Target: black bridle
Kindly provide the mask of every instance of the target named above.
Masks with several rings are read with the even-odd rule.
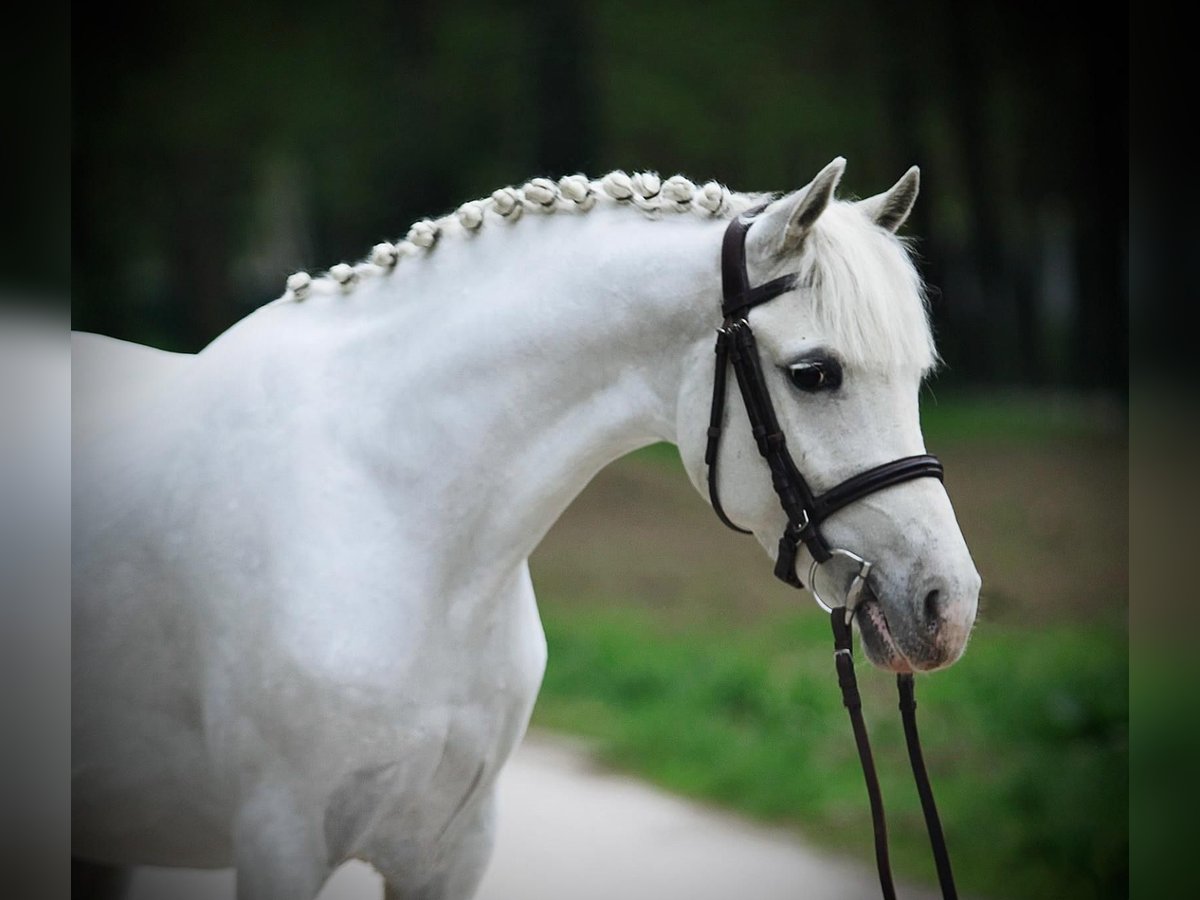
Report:
[[[746,316],[751,310],[796,287],[798,275],[788,274],[751,288],[746,265],[745,240],[754,216],[764,207],[759,207],[729,223],[722,244],[723,325],[717,332],[715,378],[705,459],[708,470],[708,486],[712,506],[723,523],[737,532],[750,533],[731,522],[719,500],[717,465],[723,425],[727,367],[732,364],[759,452],[770,468],[773,485],[789,521],[780,540],[774,575],[795,588],[803,588],[794,568],[799,544],[804,543],[817,565],[826,562],[834,555],[819,526],[836,511],[879,490],[918,478],[943,476],[943,467],[936,457],[926,454],[902,458],[863,471],[819,495],[814,494],[789,453],[767,387],[755,338]]]
[[[751,533],[733,523],[720,504],[717,466],[724,419],[727,369],[732,365],[759,453],[767,463],[787,524],[779,543],[774,575],[796,589],[805,587],[796,573],[796,556],[802,542],[812,557],[808,587],[831,616],[835,642],[835,658],[844,704],[848,709],[868,791],[874,825],[876,857],[883,897],[894,900],[895,894],[888,857],[885,817],[853,668],[851,619],[873,564],[852,552],[829,546],[820,525],[840,509],[877,491],[922,477],[943,478],[943,466],[936,457],[926,454],[902,458],[863,471],[816,495],[791,458],[771,400],[755,338],[747,317],[750,310],[796,288],[800,276],[791,273],[751,287],[746,264],[746,238],[754,217],[765,208],[766,203],[734,219],[726,229],[721,250],[723,323],[717,334],[715,375],[705,457],[711,505],[722,522],[736,532]],[[923,761],[915,719],[916,707],[912,674],[898,675],[901,709],[908,750],[934,854],[943,897],[957,898],[944,838]],[[838,554],[857,562],[860,568],[849,589],[845,607],[831,608],[821,600],[814,583],[817,568]]]

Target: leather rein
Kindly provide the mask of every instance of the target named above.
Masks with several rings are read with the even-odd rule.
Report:
[[[787,523],[779,542],[774,575],[794,588],[805,588],[796,572],[796,556],[802,543],[812,558],[808,581],[813,596],[831,618],[839,683],[852,725],[872,811],[876,859],[883,896],[888,900],[896,897],[890,868],[884,811],[854,674],[851,622],[873,564],[850,550],[832,547],[821,532],[821,524],[840,509],[877,491],[922,477],[943,478],[943,466],[936,457],[926,454],[902,458],[862,471],[820,494],[814,493],[792,459],[772,403],[755,338],[747,317],[751,310],[797,287],[799,276],[791,273],[751,287],[746,262],[746,237],[754,219],[768,204],[763,204],[735,218],[725,230],[721,254],[723,323],[716,336],[716,365],[705,458],[711,504],[718,517],[729,529],[748,534],[728,517],[718,497],[718,462],[727,390],[727,369],[732,366],[759,453],[766,462]],[[913,675],[900,674],[897,681],[907,746],[944,898],[957,898],[945,841],[922,756],[916,724]],[[859,565],[843,607],[832,607],[819,596],[815,583],[817,568],[837,554]]]

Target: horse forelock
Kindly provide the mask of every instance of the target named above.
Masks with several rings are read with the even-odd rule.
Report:
[[[817,331],[833,343],[850,364],[869,369],[902,369],[928,374],[939,362],[929,318],[927,292],[906,241],[870,221],[852,201],[833,201],[822,214],[805,240],[798,260],[800,280]]]

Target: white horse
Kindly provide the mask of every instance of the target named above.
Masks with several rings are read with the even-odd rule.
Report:
[[[291,276],[286,294],[241,321],[195,356],[173,355],[85,334],[76,338],[73,786],[75,856],[101,866],[236,867],[238,898],[312,898],[338,864],[357,857],[378,869],[393,900],[470,897],[489,858],[496,776],[524,733],[547,656],[526,560],[561,512],[603,466],[637,447],[661,440],[676,443],[692,482],[705,493],[704,447],[714,368],[712,338],[721,316],[719,247],[727,219],[766,199],[674,178],[616,172],[593,182],[579,175],[503,189],[438,221],[416,223],[403,243],[378,245],[367,263],[335,266],[325,277]],[[754,282],[799,270],[799,287],[750,313],[772,396],[794,457],[817,491],[871,465],[924,451],[918,418],[918,385],[936,360],[919,278],[896,232],[918,193],[915,167],[887,193],[856,203],[832,199],[845,162],[838,158],[805,188],[773,201],[748,231],[748,266]],[[960,656],[975,616],[979,580],[942,484],[926,477],[881,491],[839,512],[823,526],[830,541],[872,558],[871,587],[886,625],[863,636],[872,659],[895,668],[933,669]],[[720,481],[726,511],[773,552],[785,521],[735,391],[727,404]],[[786,370],[817,354],[841,366],[841,384],[798,389]],[[851,575],[831,568],[826,592],[846,591]]]

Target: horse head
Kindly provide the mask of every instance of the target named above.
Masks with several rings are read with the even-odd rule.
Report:
[[[797,518],[781,507],[780,470],[792,467],[815,496],[895,460],[928,460],[920,474],[863,492],[821,520],[819,539],[793,540],[796,561],[784,558],[785,580],[804,581],[829,602],[855,604],[866,653],[876,665],[900,672],[937,669],[955,661],[964,651],[976,612],[980,581],[940,477],[940,465],[925,454],[918,409],[919,386],[937,362],[921,280],[897,231],[908,216],[918,193],[919,172],[913,167],[887,192],[858,202],[833,198],[845,164],[840,157],[824,168],[808,186],[766,204],[745,229],[741,262],[749,285],[777,285],[771,299],[730,314],[727,286],[725,329],[733,323],[753,332],[760,380],[791,458],[788,466],[767,463],[764,434],[751,432],[754,398],[747,399],[741,374],[723,409],[712,399],[719,423],[705,432],[711,399],[722,393],[708,340],[694,348],[681,389],[677,425],[682,458],[696,487],[724,501],[717,508],[729,522],[753,533],[769,553],[783,555],[780,533],[798,533]],[[710,488],[708,472],[715,463],[711,435],[720,430],[720,467]],[[709,294],[712,309],[721,309],[721,299]]]

